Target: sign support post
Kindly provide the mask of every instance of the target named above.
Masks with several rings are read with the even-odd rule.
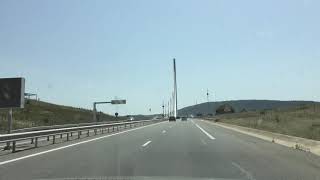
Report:
[[[10,134],[12,130],[12,123],[13,115],[12,108],[10,108],[8,112],[8,117],[7,115],[8,120],[7,133],[8,134]],[[6,150],[8,150],[12,147],[10,147],[10,142],[7,142],[6,145],[7,146],[3,148]]]
[[[126,100],[113,100],[109,102],[94,102],[93,105],[93,122],[97,122],[96,114],[97,112],[96,105],[99,104],[126,104]],[[116,116],[117,118],[117,115]]]

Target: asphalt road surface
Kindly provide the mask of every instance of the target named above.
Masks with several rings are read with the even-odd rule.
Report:
[[[246,179],[269,180],[283,179],[294,180],[320,180],[320,158],[312,154],[292,149],[219,127],[211,123],[199,120],[189,120],[185,122],[164,122],[122,131],[114,134],[106,134],[76,141],[29,150],[7,155],[0,157],[0,180],[21,179],[43,179],[66,178],[101,177],[134,177],[138,179],[179,179],[190,178],[197,179],[201,178],[224,179]]]

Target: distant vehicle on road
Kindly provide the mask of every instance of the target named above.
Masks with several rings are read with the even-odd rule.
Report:
[[[177,116],[176,119],[180,119],[180,116]]]
[[[187,117],[183,117],[182,116],[181,121],[187,121]]]
[[[151,119],[155,120],[159,120],[163,118],[160,116],[156,116]]]
[[[169,119],[169,121],[176,121],[176,118],[174,116],[170,116]]]

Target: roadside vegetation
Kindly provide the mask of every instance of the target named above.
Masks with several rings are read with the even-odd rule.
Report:
[[[53,125],[70,124],[85,123],[92,122],[92,111],[87,109],[58,105],[44,102],[40,101],[30,100],[26,100],[25,109],[13,109],[13,129],[17,129],[24,128],[39,126],[48,126]],[[7,110],[0,110],[0,132],[5,132],[7,128]],[[121,120],[125,117],[119,117],[118,119],[113,116],[101,112],[97,112],[97,117],[98,121],[110,121]]]
[[[253,128],[284,134],[317,140],[320,140],[320,104],[309,104],[307,105],[302,105],[295,107],[284,109],[265,110],[259,111],[245,111],[238,113],[229,114],[217,115],[211,118],[213,120],[225,123],[227,123]]]

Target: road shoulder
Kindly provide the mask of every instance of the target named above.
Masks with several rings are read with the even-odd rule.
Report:
[[[317,141],[303,138],[286,135],[255,129],[240,126],[223,123],[220,122],[218,123],[206,120],[201,120],[203,121],[210,124],[228,129],[248,135],[256,137],[271,142],[293,148],[313,153],[314,154],[320,156],[320,141]]]

